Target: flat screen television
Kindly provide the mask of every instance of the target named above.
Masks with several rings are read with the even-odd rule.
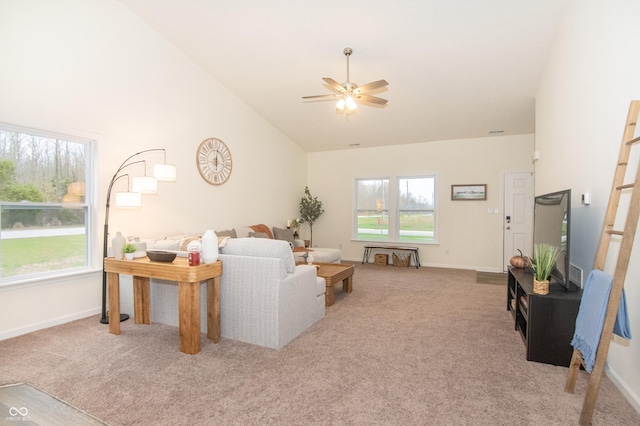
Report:
[[[551,274],[550,283],[558,283],[565,289],[571,291],[575,291],[579,288],[569,280],[570,260],[570,251],[571,189],[540,195],[535,197],[534,212],[534,236],[533,240],[534,244],[547,243],[561,248],[561,253]]]

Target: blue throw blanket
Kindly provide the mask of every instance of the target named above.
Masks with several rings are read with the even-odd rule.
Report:
[[[599,270],[593,270],[589,275],[586,282],[577,318],[574,336],[571,345],[581,352],[588,372],[592,372],[604,323],[608,301],[612,286],[613,278],[609,275]],[[631,336],[626,307],[626,298],[623,290],[618,310],[614,333],[630,340]]]

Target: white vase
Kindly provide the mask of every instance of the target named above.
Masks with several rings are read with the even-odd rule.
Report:
[[[112,242],[112,247],[114,259],[119,260],[123,259],[123,248],[126,242],[125,238],[124,237],[121,233],[122,232],[117,232],[115,236],[113,237]]]
[[[134,253],[124,253],[124,256],[126,260],[133,260],[134,256]]]
[[[217,261],[218,257],[218,240],[217,236],[213,230],[207,230],[202,237],[202,253],[201,251],[202,261],[206,264],[213,263]]]

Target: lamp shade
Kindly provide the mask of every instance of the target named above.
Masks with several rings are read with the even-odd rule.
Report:
[[[154,167],[154,176],[157,180],[162,181],[176,181],[177,171],[176,166],[172,165],[162,164],[155,164]]]
[[[340,111],[344,110],[345,105],[345,101],[344,98],[342,98],[337,102],[336,107],[336,108],[339,112]]]
[[[138,192],[118,192],[114,195],[116,195],[116,206],[122,208],[133,208],[141,206],[141,194]]]
[[[153,194],[157,193],[157,179],[153,177],[141,176],[137,177],[133,177],[132,187],[132,191],[134,192],[148,194]]]

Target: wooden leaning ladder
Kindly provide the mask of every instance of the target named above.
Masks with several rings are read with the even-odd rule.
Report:
[[[640,214],[640,163],[638,167],[634,183],[625,184],[624,180],[632,146],[640,141],[640,137],[635,138],[636,124],[640,110],[640,100],[633,100],[630,105],[611,192],[597,253],[594,263],[594,269],[604,270],[605,264],[610,247],[611,235],[620,235],[619,242],[620,246],[613,276],[613,282],[608,302],[604,324],[598,347],[594,366],[589,378],[580,418],[580,425],[590,425],[592,418],[604,370],[615,323]],[[632,192],[625,225],[623,231],[614,230],[614,224],[622,191],[630,188]],[[584,364],[583,357],[579,350],[574,349],[565,386],[565,392],[573,393],[580,366]]]

